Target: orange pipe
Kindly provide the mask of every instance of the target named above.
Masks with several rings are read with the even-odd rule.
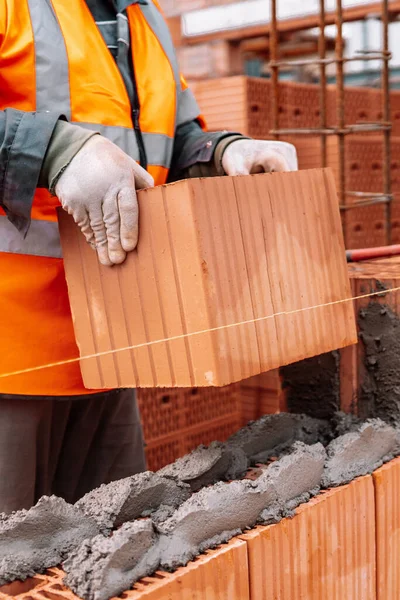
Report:
[[[346,256],[347,262],[356,262],[397,255],[400,255],[400,244],[395,245],[372,248],[368,248],[352,250],[346,250]]]

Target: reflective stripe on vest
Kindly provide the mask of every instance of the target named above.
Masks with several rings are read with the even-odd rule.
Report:
[[[70,120],[71,113],[68,58],[64,38],[51,2],[44,0],[28,0],[35,46],[36,76],[36,110],[59,110]],[[148,4],[140,4],[140,9],[149,27],[157,38],[172,68],[176,85],[177,101],[175,121],[176,126],[192,120],[199,116],[200,110],[190,89],[182,90],[179,69],[171,37],[165,20],[154,4],[149,0]],[[149,164],[169,168],[171,163],[173,147],[173,139],[167,135],[146,132],[142,133]],[[115,143],[135,160],[140,159],[135,133],[127,128],[91,123],[84,123],[73,121],[80,125],[98,131]],[[55,61],[58,69],[52,68]]]
[[[36,90],[36,112],[45,111],[51,109],[58,111],[70,119],[71,113],[68,58],[64,39],[51,3],[43,0],[28,0],[29,9],[35,46]],[[53,67],[55,61],[58,65],[56,71]]]
[[[78,2],[75,17],[62,0],[25,0],[26,6],[20,7],[21,0],[5,0],[10,7],[5,39],[3,43],[5,54],[15,55],[15,72],[8,67],[4,72],[4,87],[10,91],[19,83],[15,76],[21,68],[29,82],[26,97],[22,98],[20,93],[8,94],[3,104],[0,98],[0,109],[10,106],[24,110],[49,111],[64,114],[70,121],[88,129],[97,131],[112,141],[135,160],[139,161],[139,152],[135,133],[132,127],[130,103],[116,64],[102,40],[85,2]],[[166,181],[172,158],[175,127],[199,117],[199,108],[191,92],[181,78],[168,27],[155,1],[149,0],[146,6],[134,3],[127,8],[128,20],[123,14],[116,17],[124,25],[129,25],[132,52],[141,106],[142,134],[150,170],[158,185]],[[0,216],[0,251],[4,252],[49,257],[61,257],[57,223],[46,220],[50,203],[41,205],[37,195],[31,227],[25,240],[5,216]],[[19,21],[15,18],[21,7],[23,29],[16,37]],[[20,35],[24,36],[25,47],[14,50]],[[28,55],[35,65],[34,79],[31,79],[32,68],[27,61]],[[91,54],[87,56],[79,50],[83,46]]]
[[[6,216],[0,216],[0,251],[4,252],[44,257],[58,258],[62,258],[62,253],[57,222],[41,220],[32,220],[28,233],[25,239],[22,235],[8,219]]]

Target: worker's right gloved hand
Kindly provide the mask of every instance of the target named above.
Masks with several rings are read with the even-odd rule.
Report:
[[[100,135],[95,135],[88,140],[74,157],[56,183],[55,190],[63,208],[72,216],[81,229],[86,239],[97,252],[100,262],[104,265],[120,264],[125,260],[126,253],[135,249],[138,239],[138,207],[136,190],[155,186],[151,175],[113,143]]]

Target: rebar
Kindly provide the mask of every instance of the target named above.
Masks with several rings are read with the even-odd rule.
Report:
[[[272,116],[273,130],[278,130],[279,126],[279,92],[278,88],[279,78],[279,67],[273,64],[277,62],[278,54],[278,38],[277,15],[277,8],[276,4],[277,0],[271,0],[271,24],[272,26],[270,36],[270,59],[272,63],[271,70],[272,96]],[[279,135],[274,135],[275,139],[279,139]]]
[[[357,207],[384,203],[385,207],[385,223],[387,243],[391,243],[391,205],[393,198],[391,191],[391,127],[389,68],[390,57],[388,29],[389,25],[389,0],[382,0],[382,35],[383,41],[381,50],[361,50],[351,57],[344,57],[343,22],[342,0],[336,0],[336,12],[335,19],[336,29],[335,58],[327,58],[325,34],[326,19],[325,0],[319,0],[319,19],[318,58],[298,60],[278,60],[278,37],[277,0],[271,0],[270,61],[272,88],[272,119],[273,127],[270,133],[277,139],[281,136],[301,135],[320,136],[321,142],[321,166],[327,166],[327,136],[337,136],[339,153],[339,206],[342,211]],[[309,65],[319,66],[320,78],[319,84],[320,126],[313,128],[279,128],[279,67],[300,67]],[[370,122],[346,124],[345,107],[344,64],[356,61],[373,61],[382,60],[381,86],[382,90],[382,120],[378,122]],[[351,191],[346,191],[346,153],[345,140],[347,135],[368,132],[382,132],[384,141],[383,148],[383,193],[374,193]],[[336,64],[336,111],[337,121],[336,126],[327,126],[327,92],[326,65]],[[358,198],[359,200],[348,202],[348,197]],[[346,239],[345,220],[343,226],[345,239]]]
[[[389,15],[388,0],[383,0],[382,5],[382,35],[383,41],[382,46],[382,50],[386,57],[382,66],[382,100],[383,106],[382,108],[383,120],[389,124],[391,118],[390,107],[389,70],[389,62],[390,58],[389,45]],[[383,175],[384,192],[387,196],[391,194],[391,128],[386,128],[383,133],[384,138]],[[392,236],[391,217],[391,202],[388,202],[385,207],[385,219],[387,238],[387,243],[390,244]]]
[[[320,77],[319,95],[320,103],[320,127],[322,131],[327,128],[326,106],[326,66],[327,62],[326,55],[325,24],[325,0],[320,0],[319,31],[318,47],[319,53]],[[321,134],[320,138],[321,152],[321,163],[322,167],[327,167],[327,141],[325,135]]]

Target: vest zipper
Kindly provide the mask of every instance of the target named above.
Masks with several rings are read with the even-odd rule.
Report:
[[[132,106],[133,124],[139,151],[139,156],[140,164],[146,171],[148,166],[147,161],[147,157],[139,120],[140,114],[140,104],[138,94],[135,71],[134,65],[132,57],[132,53],[130,51],[129,55],[129,59],[131,70],[132,75],[133,91]]]
[[[132,110],[133,118],[133,122],[136,139],[138,145],[139,153],[139,157],[140,165],[145,169],[147,169],[147,158],[143,138],[142,132],[141,132],[139,120],[140,110],[138,106],[134,106]],[[137,93],[135,88],[135,101],[137,97]],[[136,83],[134,87],[136,88]]]
[[[118,48],[116,61],[127,90],[131,106],[133,126],[139,153],[139,161],[141,166],[147,170],[148,165],[145,147],[139,119],[140,115],[140,104],[138,95],[136,79],[130,41],[130,34],[129,30],[128,19],[126,15],[122,13],[117,13]]]

